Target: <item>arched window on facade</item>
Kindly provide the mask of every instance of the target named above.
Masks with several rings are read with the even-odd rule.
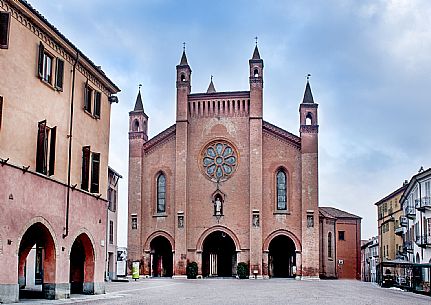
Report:
[[[185,82],[186,80],[186,78],[184,74],[183,75],[182,73],[180,78],[182,82]]]
[[[276,177],[277,189],[277,210],[287,210],[287,176],[284,170],[280,169],[277,173]]]
[[[306,115],[306,119],[305,121],[306,125],[312,125],[312,115],[313,114],[309,113]]]
[[[254,73],[253,74],[255,78],[259,77],[259,73],[258,69],[254,69]]]
[[[162,213],[166,212],[166,179],[164,174],[160,173],[157,179],[157,213]]]
[[[332,233],[330,232],[328,232],[328,258],[332,258]]]

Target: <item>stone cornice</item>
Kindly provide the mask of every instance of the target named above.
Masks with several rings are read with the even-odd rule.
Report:
[[[301,125],[300,128],[300,133],[318,133],[318,127],[320,126],[316,125]]]
[[[10,12],[12,17],[36,36],[65,60],[73,66],[76,57],[76,53],[80,53],[80,59],[77,68],[78,71],[93,83],[103,92],[108,95],[119,92],[120,90],[105,74],[101,69],[100,69],[74,45],[39,13],[31,5],[24,1],[0,0],[0,6],[5,12]]]

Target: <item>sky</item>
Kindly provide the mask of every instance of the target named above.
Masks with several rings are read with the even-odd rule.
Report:
[[[118,95],[120,103],[112,105],[109,165],[124,176],[119,183],[119,213],[118,246],[127,246],[128,112],[133,109],[140,83],[145,111],[149,117],[149,136],[152,137],[175,123],[175,67],[179,62],[184,41],[189,63],[192,69],[192,92],[206,92],[212,74],[217,91],[248,90],[248,61],[251,57],[257,35],[260,54],[264,62],[264,119],[299,136],[299,104],[302,100],[307,74],[311,74],[310,82],[315,102],[319,103],[319,194],[320,206],[334,206],[362,217],[362,240],[377,235],[377,219],[375,203],[402,185],[403,181],[417,173],[420,167],[431,168],[431,102],[428,89],[431,84],[431,29],[429,22],[431,3],[427,0],[329,0],[325,1],[247,0],[192,1],[186,0],[84,0],[28,0],[39,11],[112,79],[122,90]]]

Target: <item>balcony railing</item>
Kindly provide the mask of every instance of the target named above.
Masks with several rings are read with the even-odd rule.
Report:
[[[415,237],[417,238],[415,239],[416,243],[419,247],[424,247],[431,246],[431,235],[420,235]]]
[[[414,206],[409,205],[405,207],[405,215],[407,218],[414,219],[416,216],[416,212]]]
[[[416,199],[415,202],[416,209],[421,210],[419,211],[424,211],[426,209],[430,209],[431,211],[431,202],[430,197],[422,197],[422,199]]]
[[[413,253],[413,242],[411,241],[405,241],[403,244],[403,250],[404,250],[403,252],[409,253]]]
[[[395,228],[395,234],[398,235],[403,235],[404,233],[404,228],[401,226],[399,226]]]
[[[402,216],[401,216],[399,221],[400,225],[400,226],[404,227],[408,227],[408,219],[406,217]]]

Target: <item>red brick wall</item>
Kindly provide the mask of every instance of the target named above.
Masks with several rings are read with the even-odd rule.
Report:
[[[336,263],[338,278],[343,279],[356,279],[360,280],[360,220],[338,219],[336,223],[336,245],[337,261]],[[345,240],[339,240],[338,231],[345,231]],[[343,264],[339,264],[339,260],[343,260]]]

